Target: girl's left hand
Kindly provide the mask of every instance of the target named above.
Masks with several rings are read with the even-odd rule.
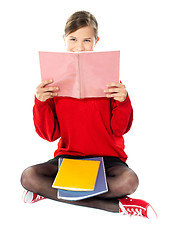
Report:
[[[118,101],[121,102],[125,101],[125,100],[127,96],[127,91],[125,85],[124,85],[120,83],[113,83],[115,82],[111,83],[105,86],[109,87],[105,90],[103,91],[106,93],[106,97],[109,98],[113,98]]]

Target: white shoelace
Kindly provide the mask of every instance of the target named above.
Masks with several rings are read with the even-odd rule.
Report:
[[[130,215],[135,216],[143,216],[142,213],[142,209],[134,208],[136,209],[132,208],[131,207],[131,211],[128,207],[127,210],[130,214]]]
[[[119,207],[121,208],[122,212],[121,214],[129,215],[134,216],[143,216],[142,213],[142,209],[136,208],[130,208],[132,209],[128,208],[127,209],[122,205],[123,204],[119,202]]]
[[[37,195],[37,196],[33,201],[41,200],[45,198],[44,197],[39,195]]]

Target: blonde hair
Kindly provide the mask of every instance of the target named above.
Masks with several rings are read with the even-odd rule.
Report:
[[[74,32],[83,27],[90,26],[94,29],[95,38],[97,41],[98,37],[98,23],[96,19],[90,12],[84,11],[78,11],[71,15],[68,19],[65,26],[65,36],[67,36],[73,32]]]

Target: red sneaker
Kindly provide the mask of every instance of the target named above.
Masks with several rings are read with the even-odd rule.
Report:
[[[25,190],[23,194],[22,198],[25,204],[26,203],[34,203],[44,199],[46,199],[46,198],[36,194],[36,193],[31,192],[27,190]]]
[[[125,215],[135,216],[139,216],[144,217],[150,219],[156,219],[158,218],[156,213],[155,211],[150,204],[145,201],[138,199],[134,199],[127,197],[119,199],[119,213],[121,213]]]

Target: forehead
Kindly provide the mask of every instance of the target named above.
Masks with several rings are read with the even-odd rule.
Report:
[[[71,33],[67,36],[72,36],[80,38],[90,38],[94,37],[94,29],[90,26],[85,26],[87,27],[83,27],[79,29],[74,32]]]

